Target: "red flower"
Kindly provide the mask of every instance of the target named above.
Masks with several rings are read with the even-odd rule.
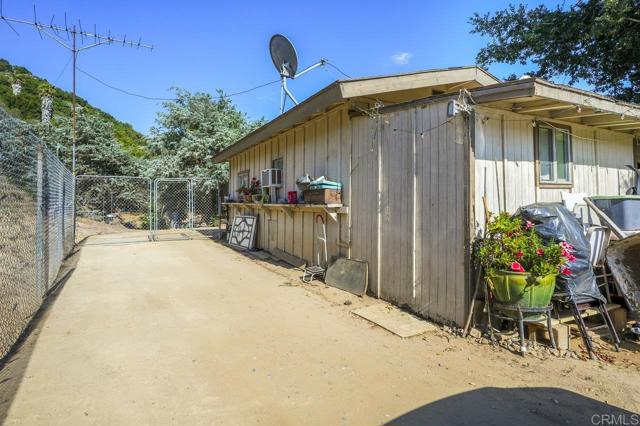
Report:
[[[560,242],[561,247],[565,249],[566,250],[570,250],[570,251],[574,250],[574,246],[564,241]]]
[[[573,262],[576,260],[576,256],[574,255],[569,251],[563,248],[561,256],[566,258],[569,262]]]
[[[536,254],[539,256],[543,256],[544,254],[544,250],[540,248],[536,250]]]
[[[561,273],[566,276],[570,276],[572,273],[571,269],[567,267],[563,267],[561,270]]]
[[[519,262],[512,262],[511,267],[512,270],[516,272],[525,272],[524,268],[522,266]]]
[[[518,258],[522,258],[524,255],[525,254],[521,251],[519,251],[514,255]]]

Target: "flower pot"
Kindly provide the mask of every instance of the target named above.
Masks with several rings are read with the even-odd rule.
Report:
[[[556,275],[552,274],[542,277],[536,278],[532,277],[530,273],[523,273],[507,271],[497,271],[494,275],[487,276],[487,280],[497,301],[505,304],[518,305],[524,307],[542,308],[549,305],[555,288]]]
[[[255,203],[263,203],[264,199],[263,195],[261,194],[253,194],[252,197],[252,201]]]
[[[244,202],[249,203],[253,202],[252,201],[252,195],[250,194],[243,194],[243,198]]]

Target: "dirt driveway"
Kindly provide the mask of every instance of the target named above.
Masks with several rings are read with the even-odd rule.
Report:
[[[380,302],[368,298],[360,299],[330,288],[301,286],[290,271],[262,264],[209,240],[121,243],[116,240],[82,247],[76,268],[22,347],[0,373],[0,420],[9,425],[336,425],[507,424],[530,425],[563,424],[598,424],[604,414],[621,413],[629,418],[640,409],[640,375],[636,365],[623,366],[569,359],[524,359],[510,353],[437,332],[403,340],[349,313],[354,307]]]

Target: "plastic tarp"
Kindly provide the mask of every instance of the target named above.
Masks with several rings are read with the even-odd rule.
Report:
[[[575,249],[574,253],[576,260],[566,265],[572,270],[571,275],[559,275],[556,281],[556,293],[567,294],[574,299],[593,298],[607,302],[599,290],[590,260],[590,244],[584,233],[582,223],[566,207],[558,203],[537,203],[522,207],[515,214],[534,223],[536,231],[548,243],[558,243],[563,241],[572,245]]]

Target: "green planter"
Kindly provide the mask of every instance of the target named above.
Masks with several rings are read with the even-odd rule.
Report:
[[[505,304],[518,305],[524,307],[542,308],[549,305],[555,288],[556,275],[554,274],[539,278],[533,278],[530,273],[524,273],[505,271],[497,271],[495,274],[486,278],[497,301]]]

